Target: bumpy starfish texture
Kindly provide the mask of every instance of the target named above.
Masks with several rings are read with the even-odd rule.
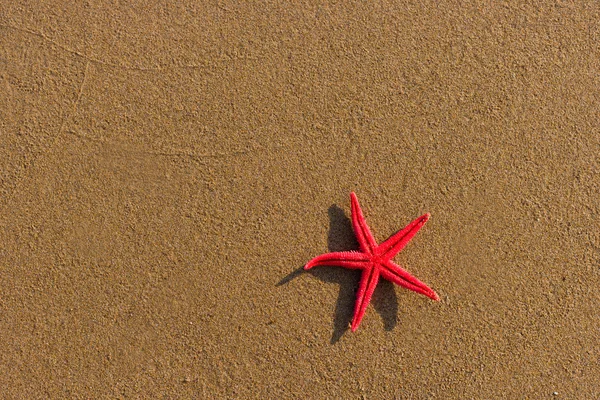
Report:
[[[399,253],[427,221],[431,217],[428,213],[414,220],[404,228],[382,243],[378,245],[375,240],[366,222],[355,193],[351,193],[351,211],[353,228],[360,247],[360,251],[335,252],[323,254],[312,259],[303,268],[307,270],[317,266],[337,266],[352,269],[362,269],[362,274],[357,295],[351,328],[352,332],[356,331],[364,315],[380,277],[390,281],[408,289],[424,295],[438,302],[440,298],[433,290],[392,261],[393,257]]]

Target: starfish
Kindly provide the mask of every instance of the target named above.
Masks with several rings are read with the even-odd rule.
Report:
[[[380,277],[384,278],[405,288],[427,296],[434,300],[439,302],[439,297],[433,290],[392,261],[393,257],[400,252],[427,221],[431,215],[427,213],[411,222],[404,228],[382,243],[378,245],[366,222],[355,193],[351,193],[351,212],[353,229],[359,244],[360,251],[333,252],[320,255],[312,259],[303,268],[308,270],[316,266],[337,266],[352,269],[361,269],[362,273],[357,296],[351,328],[352,332],[356,331],[364,315]]]

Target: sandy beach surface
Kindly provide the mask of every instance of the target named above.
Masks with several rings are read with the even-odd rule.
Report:
[[[416,1],[328,2],[305,1],[59,2],[4,0],[0,5],[0,395],[5,399],[497,399],[600,399],[600,3],[587,1],[483,2]],[[440,303],[381,280],[357,333],[349,330],[360,272],[327,266],[302,273],[304,263],[323,252],[357,249],[349,218],[351,191],[356,192],[376,240],[384,240],[418,216],[430,212],[432,218],[395,260],[440,294]]]

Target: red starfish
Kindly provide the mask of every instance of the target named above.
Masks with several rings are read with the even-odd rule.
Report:
[[[316,266],[337,266],[352,269],[362,269],[362,274],[356,301],[353,320],[351,326],[353,333],[357,329],[364,315],[380,276],[401,286],[431,298],[439,302],[439,297],[434,291],[391,260],[394,256],[400,252],[431,216],[428,213],[414,220],[404,228],[382,243],[378,245],[367,225],[355,193],[351,193],[351,203],[352,225],[360,247],[360,251],[335,252],[323,254],[314,258],[307,263],[303,269],[307,270]]]

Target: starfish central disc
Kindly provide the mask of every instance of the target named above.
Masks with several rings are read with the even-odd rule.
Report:
[[[371,262],[376,265],[379,264],[383,264],[384,260],[381,256],[374,256],[371,258]]]

